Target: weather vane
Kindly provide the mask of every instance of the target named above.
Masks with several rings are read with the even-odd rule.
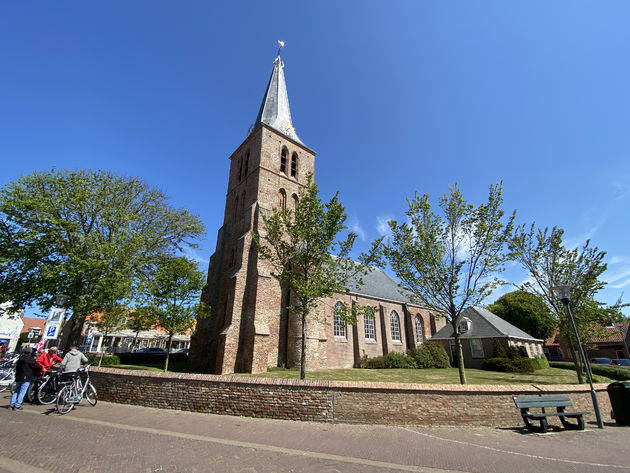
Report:
[[[280,52],[282,48],[283,48],[285,44],[284,41],[279,40],[277,41],[279,45],[278,54],[277,52],[278,56],[280,56]]]

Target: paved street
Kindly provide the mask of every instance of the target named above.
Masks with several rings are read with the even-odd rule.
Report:
[[[630,442],[630,428],[607,425],[603,431],[590,424],[583,432],[557,430],[545,435],[525,433],[520,429],[421,427],[398,427],[309,423],[232,417],[128,406],[102,402],[93,408],[85,402],[65,416],[60,416],[47,406],[25,405],[22,411],[7,410],[9,396],[4,392],[0,397],[0,473],[38,473],[53,472],[76,473],[115,472],[169,473],[174,472],[373,472],[473,472],[486,473],[533,472],[630,472],[628,449]]]

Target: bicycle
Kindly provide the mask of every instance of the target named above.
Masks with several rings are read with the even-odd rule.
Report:
[[[37,387],[34,398],[35,402],[45,405],[51,404],[55,402],[60,389],[60,385],[59,381],[60,377],[58,370],[52,369],[43,375],[42,376]]]
[[[98,400],[98,396],[95,388],[90,381],[89,374],[89,365],[83,368],[80,368],[74,376],[72,380],[59,382],[65,386],[58,392],[56,399],[56,410],[62,415],[69,412],[85,397],[90,405],[95,406]],[[85,374],[85,379],[81,380],[81,374]]]
[[[4,392],[5,390],[13,385],[15,381],[15,370],[18,358],[14,357],[2,362],[0,365],[0,392]]]

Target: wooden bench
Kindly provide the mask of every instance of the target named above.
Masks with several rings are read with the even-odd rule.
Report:
[[[528,430],[542,433],[546,433],[548,428],[547,417],[558,416],[565,429],[584,430],[584,425],[583,415],[589,412],[569,412],[565,409],[573,405],[568,396],[564,395],[554,395],[544,396],[540,396],[517,396],[513,397],[516,407],[520,409],[522,417]],[[533,413],[529,410],[534,408],[538,408],[542,409],[542,413]],[[545,412],[545,408],[553,408],[557,408],[555,412]],[[531,420],[540,421],[540,426],[532,425]],[[577,420],[577,423],[568,422],[567,418],[573,418]]]

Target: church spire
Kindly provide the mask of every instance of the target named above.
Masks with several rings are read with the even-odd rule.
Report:
[[[273,69],[254,127],[255,128],[262,122],[301,144],[303,144],[297,135],[292,124],[287,91],[285,79],[283,71],[284,64],[280,56],[280,50],[284,43],[279,41],[280,47],[278,51],[278,55],[273,63]]]

